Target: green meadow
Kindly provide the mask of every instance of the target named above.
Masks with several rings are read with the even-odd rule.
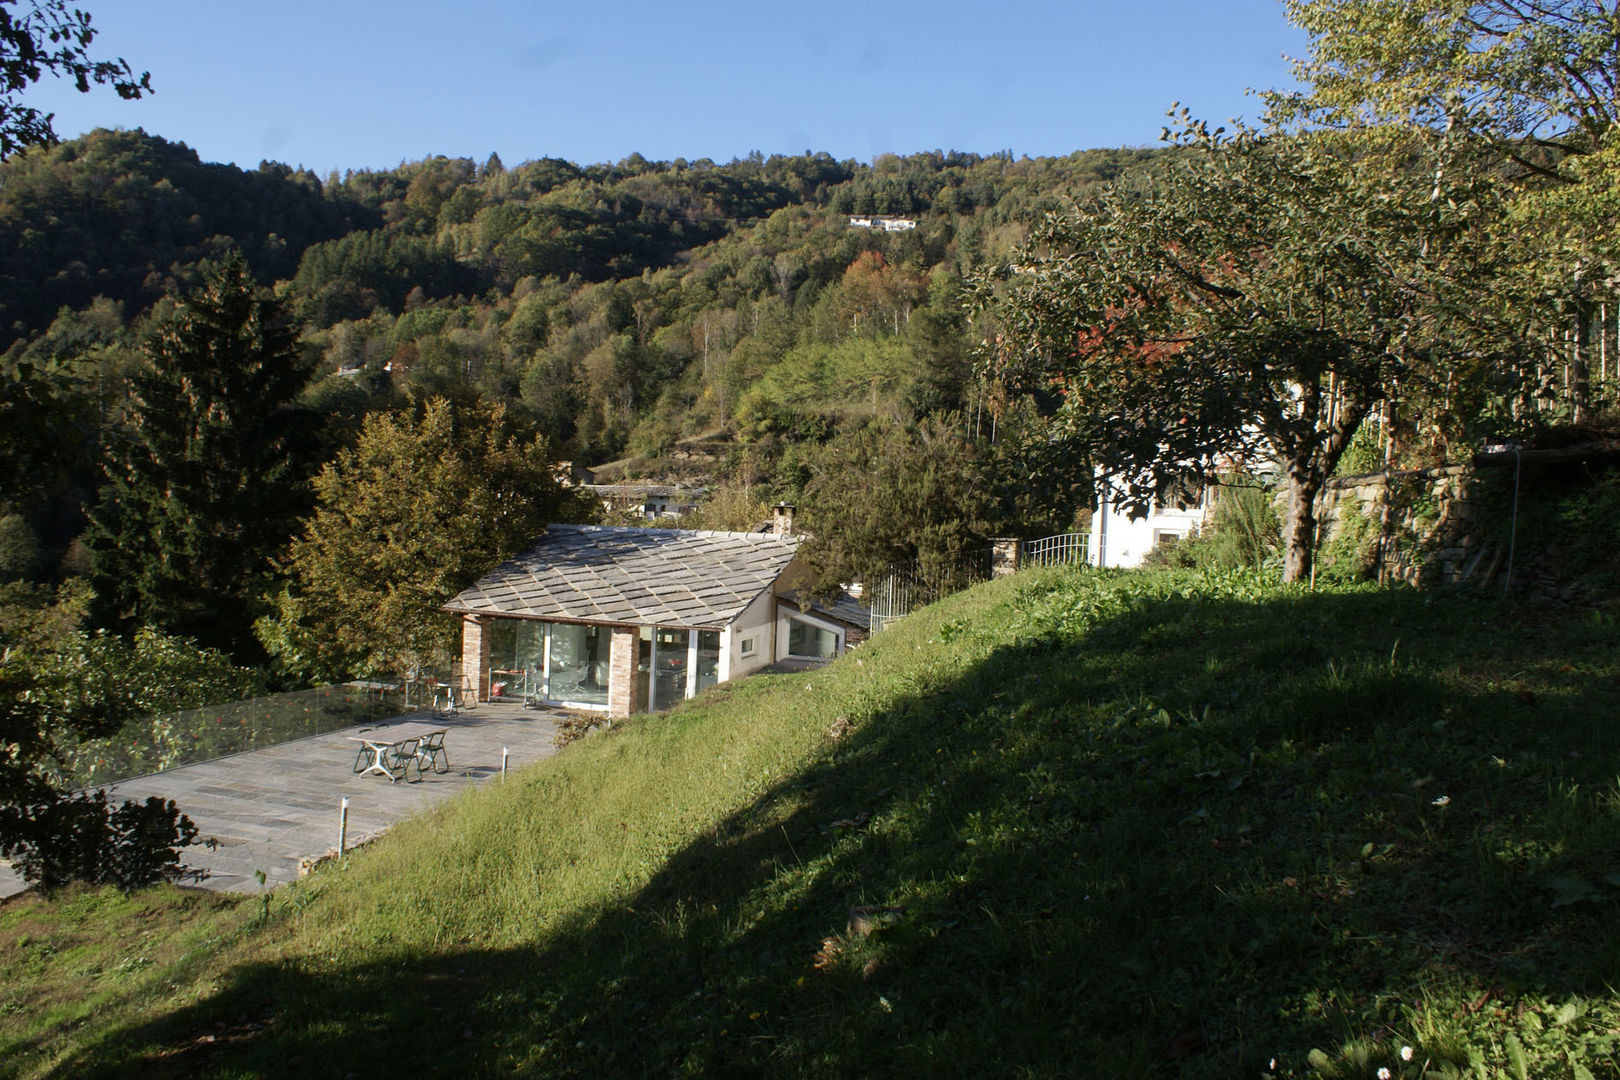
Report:
[[[1473,592],[1281,587],[1247,573],[1028,571],[960,594],[907,618],[821,672],[754,677],[575,743],[558,757],[398,826],[385,838],[267,897],[232,898],[174,889],[19,897],[0,906],[0,1074],[22,1077],[311,1075],[1241,1077],[1620,1076],[1620,783],[1620,637],[1611,608],[1511,604]]]

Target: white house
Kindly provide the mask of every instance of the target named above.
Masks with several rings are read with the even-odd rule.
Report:
[[[818,664],[830,660],[866,636],[863,609],[854,604],[808,605],[798,595],[804,574],[796,559],[799,538],[787,534],[779,514],[777,528],[763,533],[553,525],[526,550],[489,572],[444,607],[463,618],[463,673],[482,698],[505,696],[623,716],[646,710],[662,710],[714,684],[734,679],[772,663]]]
[[[1182,506],[1151,506],[1146,516],[1133,519],[1116,501],[1106,496],[1100,499],[1094,514],[1088,544],[1087,560],[1091,565],[1130,568],[1139,566],[1150,551],[1159,546],[1173,544],[1202,529],[1213,507],[1217,487],[1208,486]]]

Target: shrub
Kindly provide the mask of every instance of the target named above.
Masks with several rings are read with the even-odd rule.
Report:
[[[198,828],[172,802],[153,796],[140,803],[129,799],[114,807],[104,789],[21,806],[7,806],[0,810],[0,849],[28,883],[49,894],[76,880],[96,885],[112,885],[128,893],[160,881],[201,880],[205,872],[183,866],[178,850],[195,842]]]
[[[1232,569],[1262,567],[1277,554],[1279,536],[1279,523],[1270,490],[1251,479],[1243,479],[1221,486],[1209,527],[1179,543],[1155,547],[1143,562],[1145,566],[1192,568]]]

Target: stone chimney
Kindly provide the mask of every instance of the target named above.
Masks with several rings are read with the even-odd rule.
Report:
[[[794,517],[795,505],[784,502],[780,502],[773,507],[772,532],[774,536],[786,538],[794,535]]]

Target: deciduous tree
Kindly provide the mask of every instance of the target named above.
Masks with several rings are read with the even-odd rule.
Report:
[[[316,478],[317,507],[285,563],[292,585],[277,598],[277,614],[260,621],[259,636],[285,667],[301,674],[331,677],[359,672],[392,672],[445,655],[453,645],[455,621],[439,609],[452,595],[528,543],[554,520],[590,520],[595,501],[561,484],[546,442],[498,406],[479,401],[460,406],[438,397],[401,411],[368,416],[357,444],[326,466]]]
[[[67,0],[26,0],[20,7],[17,0],[0,0],[0,161],[26,146],[54,143],[53,115],[20,103],[21,93],[46,74],[72,79],[80,92],[88,92],[92,83],[111,86],[123,99],[136,99],[151,90],[149,72],[136,75],[125,59],[95,60],[88,51],[96,35],[88,13],[68,6]]]
[[[1181,151],[1150,190],[1112,189],[1091,206],[1048,219],[1015,263],[998,303],[987,279],[978,284],[981,305],[1001,317],[1003,335],[993,349],[1001,378],[1026,388],[1057,389],[1063,398],[1059,418],[1068,437],[1083,445],[1126,505],[1143,510],[1188,480],[1203,481],[1235,462],[1275,461],[1289,492],[1284,575],[1294,581],[1310,574],[1317,495],[1361,421],[1404,380],[1415,381],[1468,361],[1472,350],[1465,313],[1477,300],[1472,278],[1483,242],[1476,223],[1494,210],[1493,189],[1443,158],[1451,151],[1405,139],[1264,136],[1248,130],[1229,137],[1190,123],[1180,135]]]

